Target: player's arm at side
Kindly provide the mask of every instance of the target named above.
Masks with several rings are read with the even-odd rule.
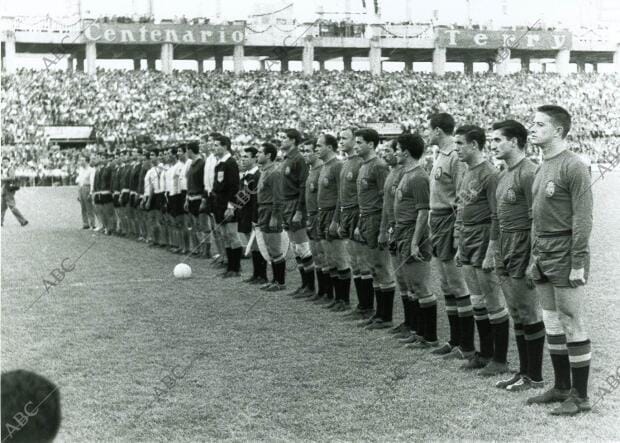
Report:
[[[571,273],[569,280],[572,285],[585,284],[585,276],[584,271],[588,255],[588,247],[592,226],[593,197],[592,192],[591,179],[586,165],[577,160],[567,165],[567,176],[571,194],[572,218]]]
[[[305,192],[306,182],[308,178],[309,172],[309,167],[303,158],[299,157],[295,162],[294,166],[295,170],[298,174],[297,176],[299,181],[298,184],[299,195],[298,199],[297,210],[293,218],[301,222],[303,212],[305,212]]]
[[[271,174],[269,178],[270,182],[270,188],[272,191],[272,199],[273,197],[271,220],[270,218],[269,225],[271,229],[275,229],[282,217],[282,176],[281,172],[279,168],[275,168],[275,170]]]
[[[491,215],[490,239],[482,266],[482,269],[487,272],[493,271],[495,267],[495,258],[497,245],[496,245],[499,234],[499,226],[497,214],[497,202],[496,195],[498,175],[497,172],[489,175],[487,179],[486,192],[487,199]]]
[[[411,187],[415,197],[417,213],[416,224],[411,245],[411,255],[420,261],[424,258],[420,255],[419,248],[420,240],[425,232],[428,228],[428,224],[430,208],[430,183],[427,176],[417,176],[407,185]]]
[[[334,176],[335,186],[337,197],[335,209],[331,224],[329,228],[331,236],[337,236],[338,226],[340,218],[340,178],[343,165],[343,162],[338,162],[332,169]]]

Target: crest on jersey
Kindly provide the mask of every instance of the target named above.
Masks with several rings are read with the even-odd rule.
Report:
[[[353,181],[353,174],[351,171],[347,173],[346,178],[351,181],[352,179]]]
[[[440,180],[443,173],[442,168],[437,166],[436,171],[434,176],[435,180]]]
[[[285,171],[285,175],[290,175],[291,170],[290,167],[291,166],[286,166]]]
[[[550,181],[547,182],[545,189],[545,193],[547,197],[551,197],[554,195],[555,191],[555,186],[554,182],[550,180]]]
[[[510,203],[515,203],[516,201],[516,194],[513,188],[509,188],[506,192],[505,196],[505,200]]]
[[[223,182],[224,178],[224,171],[218,171],[217,177],[217,181],[219,182]]]
[[[397,189],[396,192],[396,197],[398,201],[401,201],[403,197],[403,194],[401,190],[399,189]]]
[[[362,188],[364,189],[368,189],[368,183],[367,179],[363,178],[361,181]]]

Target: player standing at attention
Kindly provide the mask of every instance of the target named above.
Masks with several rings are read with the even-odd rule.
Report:
[[[450,337],[446,344],[432,351],[435,355],[444,355],[450,359],[470,359],[474,354],[474,321],[472,305],[468,289],[460,269],[456,266],[455,257],[458,246],[458,234],[456,227],[457,194],[466,166],[459,159],[453,136],[455,122],[452,116],[446,113],[440,113],[432,116],[429,123],[429,144],[437,146],[436,157],[432,163],[430,190],[430,218],[429,222],[433,255],[440,275],[441,289],[444,295],[446,311],[449,323]]]
[[[362,247],[362,252],[367,258],[372,273],[375,297],[377,305],[375,315],[366,320],[362,320],[358,325],[372,330],[392,327],[393,300],[395,289],[395,284],[391,259],[389,251],[380,249],[378,243],[383,205],[383,194],[385,182],[388,174],[388,168],[384,161],[378,158],[376,154],[376,149],[379,143],[379,134],[373,129],[364,128],[355,132],[355,140],[357,153],[363,160],[357,179],[357,189],[359,209],[359,220],[354,232],[354,238]]]
[[[583,321],[583,310],[586,297],[584,286],[587,282],[589,270],[589,238],[592,228],[593,200],[590,177],[587,167],[576,154],[567,149],[566,138],[571,126],[571,116],[564,108],[553,105],[545,105],[537,109],[530,137],[531,142],[542,149],[543,161],[535,176],[533,184],[532,259],[528,271],[530,277],[534,279],[541,301],[548,342],[555,378],[555,386],[541,395],[528,399],[528,404],[564,402],[550,413],[557,415],[571,415],[591,409],[587,391],[591,353],[591,346]]]
[[[194,230],[197,229],[200,207],[204,191],[204,182],[203,178],[204,172],[204,160],[199,152],[199,146],[197,142],[191,142],[186,145],[186,152],[188,159],[189,167],[187,171],[187,188],[186,201],[184,207],[189,216],[187,227],[189,242],[189,252],[193,252],[197,245]]]
[[[338,217],[338,236],[345,241],[346,251],[349,257],[353,280],[358,298],[358,304],[356,308],[345,314],[344,318],[352,320],[362,320],[370,318],[373,314],[374,298],[372,275],[361,245],[353,240],[353,235],[359,219],[359,210],[357,190],[357,178],[363,161],[355,149],[355,128],[346,128],[340,132],[341,150],[346,157],[341,169],[338,198],[338,206],[340,213]]]
[[[390,171],[385,181],[383,197],[383,206],[378,245],[380,249],[384,249],[389,248],[392,258],[395,271],[395,276],[400,293],[405,320],[400,324],[389,331],[392,333],[407,339],[411,334],[412,327],[410,312],[411,312],[408,286],[405,277],[405,270],[402,266],[394,245],[394,202],[396,190],[404,172],[404,168],[401,162],[402,156],[397,155],[398,143],[396,138],[389,143],[382,156],[383,159],[390,168]]]
[[[470,290],[475,319],[480,341],[480,353],[472,356],[469,361],[462,366],[463,369],[482,369],[478,375],[490,376],[508,372],[507,356],[509,333],[509,319],[495,269],[496,244],[498,232],[495,198],[498,172],[495,167],[485,160],[483,153],[486,137],[483,129],[473,125],[467,125],[457,128],[455,141],[458,151],[459,159],[468,165],[459,192],[459,212],[460,230],[459,257],[462,263],[467,285]]]
[[[14,168],[10,164],[10,159],[7,157],[3,157],[2,160],[1,182],[2,186],[1,191],[1,210],[2,224],[3,226],[4,217],[7,209],[10,209],[22,227],[27,225],[28,222],[17,208],[15,202],[15,193],[17,190],[14,184],[15,176]]]
[[[220,275],[224,278],[236,277],[240,276],[242,249],[238,234],[238,224],[235,211],[236,200],[239,189],[239,169],[236,161],[232,156],[231,142],[228,137],[221,135],[214,138],[214,153],[218,161],[214,169],[215,175],[213,187],[213,210],[216,224],[222,235],[228,260],[227,271]]]
[[[309,245],[309,241],[306,230],[305,185],[308,174],[308,166],[299,152],[298,147],[301,141],[301,134],[295,129],[288,129],[278,134],[281,144],[280,148],[284,158],[281,164],[282,178],[281,188],[282,192],[282,207],[283,227],[286,231],[293,246],[298,267],[302,282],[301,286],[288,295],[292,296],[304,291],[310,295],[314,294],[315,285],[314,278],[314,266],[312,252]]]
[[[176,161],[171,168],[172,182],[168,201],[169,211],[171,218],[171,229],[172,247],[171,252],[180,253],[183,249],[183,218],[184,214],[183,207],[185,196],[182,190],[181,181],[184,165],[185,147],[181,145],[173,146],[171,154],[173,154]]]
[[[323,163],[316,154],[316,139],[311,139],[303,142],[300,146],[299,150],[307,164],[309,169],[304,191],[305,197],[305,207],[307,216],[306,229],[313,258],[314,263],[317,269],[317,276],[319,276],[318,272],[324,265],[324,258],[318,230],[319,223],[318,212],[318,200],[319,176]],[[301,291],[292,297],[296,299],[307,298],[312,298],[317,294],[309,291]],[[319,292],[323,289],[319,278]]]
[[[281,171],[276,163],[277,151],[276,147],[270,143],[263,143],[258,155],[258,163],[261,167],[261,173],[257,189],[258,219],[257,224],[263,237],[272,266],[273,278],[271,283],[261,286],[261,289],[271,292],[276,292],[285,289],[285,253],[281,244],[282,222],[281,207],[282,203],[281,192]]]
[[[499,228],[496,269],[513,323],[520,364],[519,372],[509,379],[498,382],[495,386],[512,391],[517,391],[545,387],[542,378],[542,365],[545,331],[540,304],[531,280],[526,280],[525,275],[531,253],[531,220],[532,184],[537,166],[526,157],[527,129],[515,120],[507,120],[493,125],[491,143],[496,159],[505,161],[506,167],[499,175],[496,194],[496,203]]]
[[[394,239],[398,261],[403,264],[405,281],[412,297],[412,302],[417,304],[418,309],[413,311],[416,316],[415,321],[416,340],[407,346],[414,349],[428,349],[437,346],[437,297],[430,291],[430,263],[432,255],[428,228],[430,181],[421,161],[425,148],[423,139],[419,135],[403,134],[398,137],[399,158],[404,170],[402,177],[397,187],[393,205],[394,215]]]

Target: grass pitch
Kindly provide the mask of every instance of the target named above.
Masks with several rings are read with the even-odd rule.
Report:
[[[620,440],[620,390],[613,390],[605,380],[620,370],[620,345],[618,341],[620,237],[617,221],[620,217],[620,173],[612,173],[595,184],[594,232],[591,239],[592,267],[585,309],[593,347],[590,392],[595,411],[572,418],[551,418],[546,407],[526,407],[523,402],[531,393],[507,393],[492,387],[497,378],[485,379],[457,370],[458,362],[448,363],[398,346],[385,332],[366,332],[311,304],[278,294],[266,294],[237,281],[217,279],[217,271],[200,259],[189,260],[195,276],[186,282],[173,279],[172,271],[180,257],[139,243],[82,230],[76,188],[21,189],[17,194],[18,205],[31,223],[22,229],[9,212],[2,230],[2,371],[22,368],[38,372],[60,385],[63,419],[57,441],[328,441],[527,440]],[[46,290],[43,280],[68,257],[71,262],[83,253],[74,270],[66,273],[62,282]],[[447,323],[440,300],[439,334],[446,339]],[[513,337],[508,360],[515,369],[518,360]],[[545,381],[552,383],[551,363],[545,352]],[[289,275],[288,288],[298,286],[298,275]],[[403,318],[397,298],[395,320]],[[252,264],[243,261],[246,274]]]

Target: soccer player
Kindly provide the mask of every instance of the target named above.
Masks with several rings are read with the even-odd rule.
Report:
[[[414,322],[416,334],[416,341],[406,345],[414,349],[429,349],[437,346],[437,299],[430,289],[430,263],[432,255],[428,224],[430,204],[430,180],[421,159],[424,153],[425,147],[423,139],[417,134],[403,134],[397,138],[400,162],[403,166],[404,172],[397,186],[393,205],[394,217],[394,238],[398,260],[404,270],[403,274],[413,302],[417,302],[419,309]]]
[[[390,332],[404,338],[411,336],[412,323],[408,285],[405,276],[405,270],[401,263],[400,259],[395,247],[394,236],[394,202],[396,190],[404,172],[404,168],[402,164],[405,156],[397,155],[398,143],[396,139],[391,141],[383,152],[382,158],[389,167],[390,171],[385,181],[383,197],[383,206],[378,245],[379,249],[384,249],[388,248],[392,256],[395,272],[395,276],[400,293],[405,319],[402,323],[390,330]]]
[[[28,222],[17,208],[15,202],[15,193],[18,189],[14,183],[15,177],[15,173],[14,169],[10,164],[10,159],[7,157],[2,157],[2,173],[1,180],[2,184],[1,195],[1,224],[3,225],[5,213],[7,209],[10,209],[22,227],[27,225]]]
[[[346,251],[349,257],[353,280],[358,298],[358,305],[352,310],[343,317],[350,320],[362,320],[370,318],[373,314],[374,298],[372,274],[362,246],[353,240],[354,233],[359,219],[359,213],[357,179],[363,161],[355,149],[355,128],[346,128],[339,133],[341,151],[346,156],[341,169],[338,198],[338,236],[345,241]]]
[[[188,215],[186,222],[187,230],[188,234],[189,252],[193,252],[198,247],[194,231],[197,229],[201,203],[204,192],[204,160],[200,154],[199,149],[199,144],[194,141],[188,143],[186,147],[188,160],[185,167],[189,164],[186,175],[187,185],[187,193],[184,208]]]
[[[564,108],[553,105],[545,105],[537,109],[530,135],[531,142],[543,150],[543,162],[536,173],[533,184],[532,223],[532,260],[527,272],[535,282],[540,299],[555,378],[555,386],[541,395],[528,399],[528,404],[543,404],[562,401],[561,405],[550,413],[557,415],[571,415],[591,409],[587,389],[591,355],[590,342],[583,322],[583,310],[586,297],[584,286],[587,282],[589,269],[589,237],[591,232],[593,201],[590,176],[587,167],[576,154],[567,149],[566,137],[571,127],[571,116]]]
[[[509,379],[498,382],[495,386],[512,391],[518,391],[544,387],[542,376],[542,365],[545,331],[540,304],[531,280],[527,280],[525,276],[531,252],[531,221],[532,187],[536,165],[526,157],[527,129],[520,123],[513,120],[507,120],[492,125],[491,146],[496,158],[505,162],[507,167],[499,174],[496,195],[496,202],[499,230],[496,264],[496,269],[513,323],[520,364],[519,372]]]
[[[261,289],[271,292],[276,292],[286,289],[285,282],[285,268],[286,264],[285,257],[286,251],[284,251],[281,243],[282,223],[281,171],[276,163],[277,151],[276,147],[270,143],[263,143],[258,154],[258,164],[262,167],[257,190],[258,217],[257,223],[265,242],[271,263],[273,275],[272,282],[261,286]]]
[[[224,257],[226,253],[220,229],[216,228],[216,224],[213,212],[213,186],[215,175],[215,167],[217,163],[217,158],[214,153],[214,143],[215,138],[223,135],[217,132],[213,132],[203,137],[208,154],[205,160],[204,176],[205,192],[201,206],[205,211],[213,239],[218,252],[211,263],[219,267],[226,267],[227,263]]]
[[[139,207],[140,201],[139,197],[140,181],[140,174],[142,167],[141,160],[143,153],[141,148],[134,148],[132,151],[132,160],[130,176],[129,214],[130,220],[130,233],[135,236],[136,240],[140,241],[142,237],[141,234],[139,220]]]
[[[239,198],[242,204],[239,205],[238,212],[239,225],[238,226],[239,235],[245,235],[248,242],[258,218],[257,195],[257,189],[261,173],[257,164],[257,158],[258,150],[254,147],[249,147],[244,149],[241,158],[244,171],[241,175],[240,186],[244,199]],[[256,240],[250,247],[252,258],[253,276],[243,281],[247,283],[263,285],[267,283],[267,262],[262,256],[257,246]]]
[[[284,158],[281,164],[282,213],[283,227],[287,233],[293,246],[298,267],[301,278],[301,286],[288,295],[293,296],[301,292],[305,292],[310,296],[314,295],[315,285],[313,258],[306,229],[305,184],[308,174],[308,166],[299,151],[298,147],[301,142],[301,134],[295,129],[287,129],[279,134],[281,144],[280,149]]]
[[[464,125],[456,130],[455,142],[458,150],[459,159],[468,165],[459,190],[459,248],[459,258],[463,266],[463,271],[471,296],[475,320],[480,341],[480,353],[475,353],[461,368],[466,369],[483,369],[477,373],[483,376],[490,376],[508,372],[507,356],[509,333],[509,319],[495,269],[495,258],[498,233],[495,199],[498,172],[494,166],[484,159],[483,151],[487,138],[483,129],[474,125]]]
[[[183,207],[185,199],[185,191],[182,190],[183,172],[185,161],[185,145],[180,145],[172,148],[172,154],[174,154],[176,161],[170,169],[171,173],[171,189],[168,198],[168,203],[169,213],[171,217],[171,231],[172,247],[171,252],[178,253],[182,252],[184,247],[183,240],[183,224],[184,214]]]
[[[323,162],[316,153],[317,139],[311,139],[305,141],[300,145],[299,150],[307,164],[309,169],[304,192],[305,196],[306,226],[306,230],[313,259],[317,272],[323,268],[324,264],[323,248],[320,243],[319,228],[318,205],[319,175],[323,166]],[[300,291],[292,297],[296,299],[307,298],[314,298],[315,293],[308,291]],[[319,279],[319,290],[323,290],[322,281]]]
[[[453,136],[455,122],[452,116],[446,113],[439,113],[430,117],[428,141],[430,145],[437,146],[436,157],[432,163],[430,190],[430,218],[429,222],[433,255],[440,278],[441,288],[444,298],[450,333],[450,338],[446,344],[432,351],[435,355],[444,355],[450,359],[470,359],[474,354],[474,323],[473,310],[468,288],[459,267],[456,266],[455,257],[458,245],[458,234],[456,226],[457,193],[466,167],[459,159]],[[414,301],[410,308],[415,312],[419,311],[419,305]]]
[[[240,269],[242,249],[237,230],[238,226],[235,211],[236,200],[239,189],[239,169],[236,161],[232,156],[231,142],[228,137],[221,135],[214,138],[214,153],[218,160],[215,170],[215,178],[213,187],[214,203],[213,211],[216,224],[222,235],[228,260],[228,269],[220,276],[227,278],[240,276]]]
[[[80,155],[78,165],[78,174],[76,179],[76,183],[78,186],[78,199],[80,203],[83,225],[83,229],[95,229],[95,224],[94,209],[92,204],[91,193],[91,176],[93,172],[90,166],[90,158]]]
[[[337,312],[350,310],[350,300],[351,270],[350,259],[346,249],[346,241],[338,237],[338,226],[340,214],[339,205],[339,194],[341,175],[343,164],[337,157],[338,141],[332,134],[323,133],[319,137],[317,143],[317,153],[323,164],[318,181],[318,226],[320,241],[324,253],[323,268],[316,271],[319,281],[323,280],[323,291],[319,290],[317,298],[324,293],[330,296],[333,290],[334,296],[334,303],[325,307]]]
[[[130,208],[129,204],[130,196],[130,187],[132,166],[131,163],[131,153],[127,150],[123,150],[123,165],[121,169],[120,185],[121,185],[120,205],[121,225],[121,235],[125,236],[130,234]]]
[[[119,153],[111,162],[111,179],[113,202],[112,225],[113,227],[112,234],[119,234],[121,227],[120,221],[121,221],[120,207],[121,183],[122,153]]]
[[[146,165],[148,169],[144,179],[144,209],[147,214],[146,224],[147,230],[146,242],[152,247],[158,246],[158,220],[160,205],[159,193],[160,191],[159,186],[158,168],[157,166],[159,149],[152,149],[147,158]]]
[[[357,179],[357,189],[359,209],[359,220],[354,232],[354,238],[362,247],[363,254],[367,257],[371,270],[374,283],[374,293],[377,305],[376,314],[366,320],[362,320],[358,325],[372,330],[390,328],[392,324],[393,301],[395,289],[395,283],[390,254],[387,250],[378,248],[378,242],[383,204],[383,194],[385,182],[389,171],[384,161],[378,158],[375,151],[379,143],[379,134],[373,129],[366,128],[355,131],[355,140],[357,153],[363,160]]]

